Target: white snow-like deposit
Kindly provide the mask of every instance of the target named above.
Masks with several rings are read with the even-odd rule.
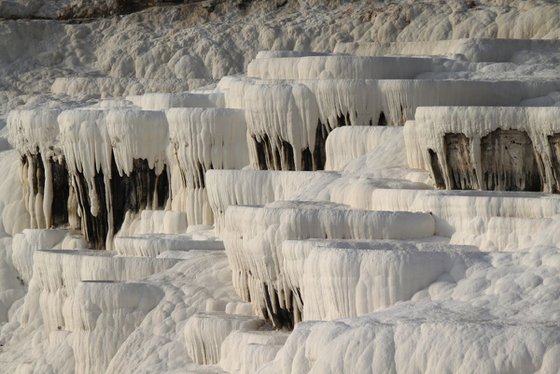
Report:
[[[225,305],[239,303],[231,284],[231,273],[225,253],[221,251],[191,251],[173,268],[150,277],[147,282],[161,288],[164,293],[164,298],[142,322],[138,328],[131,334],[119,349],[108,368],[106,373],[139,372],[169,372],[173,371],[202,372],[217,372],[212,367],[204,368],[194,364],[187,351],[184,338],[185,326],[189,319],[198,312],[206,312],[210,300],[214,305],[212,312],[224,311]]]
[[[408,159],[418,157],[417,148],[422,149],[423,165],[431,165],[429,149],[436,154],[441,165],[442,176],[447,188],[457,183],[458,179],[467,178],[467,174],[453,175],[447,166],[449,157],[462,157],[446,153],[445,134],[458,134],[466,137],[470,146],[466,151],[463,162],[472,164],[475,188],[480,188],[484,185],[495,185],[494,189],[505,189],[506,182],[498,175],[484,176],[484,169],[490,167],[485,165],[496,160],[484,160],[481,140],[492,132],[508,130],[525,133],[530,141],[530,147],[538,161],[538,169],[533,172],[540,174],[542,181],[542,190],[549,192],[558,190],[558,176],[555,170],[558,154],[552,138],[560,133],[560,124],[558,120],[560,109],[551,107],[422,107],[417,109],[412,131],[406,132],[407,149],[414,150]],[[507,171],[519,174],[525,173],[523,160],[515,161],[524,157],[520,148],[516,148],[515,143],[520,141],[511,139],[508,143],[511,151],[500,160],[505,166],[507,156],[513,158],[512,171],[507,170],[503,172],[505,179]],[[497,144],[489,147],[499,147]],[[434,173],[433,167],[429,169]],[[491,182],[488,178],[494,178]]]
[[[527,325],[514,322],[463,320],[458,316],[452,316],[448,319],[406,320],[379,319],[370,316],[364,318],[326,323],[305,323],[298,326],[280,353],[271,364],[262,368],[261,372],[278,373],[296,373],[319,372],[324,373],[377,371],[387,373],[435,372],[473,373],[477,372],[494,373],[553,373],[560,370],[558,359],[559,335],[558,325],[542,323]]]
[[[160,110],[172,108],[192,107],[195,108],[218,107],[223,107],[224,103],[223,94],[219,92],[199,93],[183,92],[185,93],[146,93],[142,95],[128,96],[125,98],[135,105],[146,110]]]
[[[247,147],[245,117],[242,110],[221,108],[173,108],[166,111],[169,128],[172,177],[171,183],[173,199],[172,204],[173,210],[186,211],[188,224],[213,224],[212,212],[209,205],[206,191],[205,172],[212,169],[240,169],[249,163]]]
[[[72,332],[69,338],[74,354],[76,373],[97,373],[104,372],[121,345],[125,340],[141,323],[149,312],[160,302],[164,295],[163,290],[153,284],[129,282],[124,283],[112,281],[82,281],[76,288],[72,304],[68,308],[72,317],[68,318],[66,328]]]
[[[315,149],[315,135],[319,113],[317,103],[313,94],[306,86],[301,84],[273,83],[252,85],[246,88],[244,100],[248,136],[254,143],[264,143],[268,153],[266,163],[269,169],[284,170],[288,169],[299,170],[303,169],[301,152],[305,149]],[[256,144],[250,147],[250,157],[253,168],[258,169],[260,156]],[[279,153],[280,158],[269,156]],[[293,165],[290,167],[290,158]],[[285,143],[289,144],[289,149]]]
[[[221,357],[219,366],[228,372],[233,373],[256,373],[267,363],[273,361],[277,354],[285,343],[288,337],[288,333],[280,331],[246,331],[236,330],[229,334],[222,343]]]
[[[66,329],[66,326],[72,318],[70,306],[76,289],[81,281],[88,280],[121,281],[142,279],[154,273],[162,271],[171,267],[178,262],[174,259],[160,259],[141,257],[117,257],[112,253],[107,251],[87,250],[40,250],[33,253],[33,277],[29,286],[29,302],[25,303],[21,321],[24,324],[31,324],[38,318],[43,321],[47,329],[53,331]],[[35,308],[38,301],[39,309]]]
[[[463,105],[481,105],[485,106],[502,105],[516,106],[526,99],[542,96],[560,87],[560,82],[555,80],[533,81],[511,80],[507,81],[442,79],[361,79],[353,80],[343,79],[305,80],[288,82],[284,81],[257,80],[249,78],[227,77],[217,87],[225,93],[226,106],[245,109],[252,168],[300,170],[322,168],[322,155],[324,138],[335,128],[345,125],[404,125],[406,121],[414,119],[415,110],[420,106]]]
[[[301,320],[328,320],[352,317],[367,314],[392,305],[399,301],[409,300],[417,292],[427,287],[444,275],[459,279],[465,267],[465,259],[463,255],[478,250],[474,247],[458,247],[436,242],[415,243],[400,241],[370,241],[318,240],[292,241],[288,240],[282,243],[282,253],[284,258],[283,269],[289,288],[298,291],[298,302],[303,303],[297,307],[302,313]]]
[[[160,111],[142,111],[134,109],[117,109],[108,111],[105,119],[108,133],[116,164],[120,174],[130,175],[133,170],[133,160],[138,159],[143,159],[148,161],[149,168],[155,170],[156,175],[161,174],[166,163],[166,153],[168,138],[168,126],[164,112]]]
[[[456,233],[460,234],[466,230],[478,230],[477,225],[472,226],[473,219],[482,219],[479,224],[486,225],[490,217],[548,218],[557,214],[560,201],[558,195],[517,192],[504,192],[497,194],[480,191],[441,191],[406,189],[387,189],[364,185],[363,198],[355,198],[333,190],[331,194],[332,201],[349,205],[353,208],[395,211],[430,212],[435,220],[435,233],[439,236],[451,237]],[[506,243],[506,240],[496,239],[496,242]],[[500,235],[507,237],[508,233],[503,231]]]
[[[471,38],[460,38],[462,39],[427,41],[366,42],[342,42],[337,44],[334,50],[337,53],[343,53],[360,56],[404,55],[451,56],[455,57],[459,55],[473,62],[508,62],[514,59],[516,55],[532,51],[537,52],[557,50],[560,44],[557,40],[505,39]]]
[[[556,290],[558,283],[558,247],[535,246],[521,253],[502,253],[479,256],[466,267],[461,278],[443,277],[413,297],[411,302],[400,303],[390,308],[363,317],[327,322],[305,322],[298,325],[274,362],[261,369],[268,372],[352,372],[372,369],[387,372],[474,372],[524,373],[557,372],[560,364],[557,356],[558,342],[558,302]],[[361,359],[347,360],[348,354]],[[371,344],[360,344],[366,340]]]
[[[263,79],[292,80],[327,79],[400,79],[413,78],[424,72],[432,72],[440,70],[449,70],[455,61],[442,58],[389,56],[373,57],[362,57],[347,55],[332,55],[328,56],[277,57],[267,58],[260,56],[249,63],[247,69],[247,76]]]
[[[51,160],[57,163],[60,159],[61,153],[58,142],[59,132],[57,118],[62,109],[39,108],[41,109],[22,110],[10,111],[7,123],[8,133],[8,138],[13,147],[26,159],[21,172],[25,182],[24,187],[26,206],[27,210],[30,214],[30,227],[50,228],[52,223],[52,205],[54,197],[53,174]],[[26,179],[24,176],[27,171]]]
[[[37,294],[38,289],[29,293],[22,307],[18,306],[8,324],[2,326],[3,340],[10,349],[0,352],[2,367],[14,371],[29,368],[39,370],[47,366],[58,373],[73,373],[106,372],[113,373],[142,371],[147,372],[185,371],[206,372],[203,368],[192,363],[184,344],[183,334],[185,322],[195,313],[207,310],[209,301],[214,301],[212,310],[223,311],[226,305],[241,305],[231,286],[231,275],[224,252],[206,251],[197,251],[179,260],[122,258],[125,263],[103,251],[72,251],[68,256],[91,258],[82,260],[82,266],[76,266],[76,261],[66,261],[68,270],[60,274],[67,274],[72,267],[81,272],[83,281],[72,281],[58,292],[66,294],[75,284],[74,293],[67,295],[65,303],[52,304],[58,308],[64,306],[65,328],[47,325],[43,321],[40,306],[54,296],[44,289]],[[85,281],[85,279],[113,278],[120,273],[120,280],[105,280]],[[51,265],[65,257],[52,257]],[[131,279],[145,279],[141,282],[124,280],[125,276]],[[117,268],[123,265],[128,269],[121,273]],[[34,342],[30,349],[17,350],[30,345],[30,341]],[[28,318],[33,309],[36,318]],[[161,272],[150,276],[154,269]],[[115,267],[111,266],[111,259],[115,260]],[[207,372],[217,372],[210,367]],[[44,275],[49,272],[45,266]],[[103,260],[95,257],[102,256]]]
[[[0,0],[0,149],[10,130],[1,126],[19,116],[13,140],[16,150],[0,153],[0,345],[0,371],[17,373],[300,372],[439,372],[553,373],[560,372],[558,212],[556,142],[555,125],[558,100],[560,14],[555,0],[400,1],[268,1],[167,3],[135,12],[160,1],[56,0],[48,4],[35,0]],[[427,145],[438,141],[431,128],[449,141],[437,151],[448,153],[449,176],[471,172],[465,138],[446,135],[489,127],[498,151],[516,144],[518,133],[496,135],[498,121],[501,131],[526,131],[534,151],[511,153],[523,162],[536,158],[536,167],[513,168],[516,172],[539,173],[543,187],[531,193],[428,190],[445,186],[425,155]],[[46,164],[37,154],[52,156],[54,175],[70,180],[69,217],[62,229],[80,227],[86,233],[119,226],[125,212],[110,208],[140,201],[151,210],[128,212],[116,251],[63,250],[85,246],[75,233],[64,236],[37,230],[22,232],[27,227],[51,227],[48,194],[40,186]],[[195,167],[176,161],[168,111],[239,113],[247,128],[234,135],[239,148],[209,140],[197,117],[194,135],[176,137],[184,160],[196,160]],[[415,115],[442,105],[462,106],[455,117],[445,114],[435,127]],[[183,202],[189,199],[209,216],[216,213],[215,228],[195,226]],[[269,331],[271,323],[247,317],[262,329],[242,332],[233,321],[254,313],[294,332]],[[168,205],[144,195],[159,175]],[[45,112],[78,104],[89,109],[66,111],[58,117],[58,134]],[[508,177],[500,189],[519,189],[526,181]],[[191,176],[205,185],[180,194]],[[334,172],[310,173],[284,171],[322,169],[326,160]],[[116,17],[71,19],[112,14],[116,7],[130,13]],[[146,187],[135,171],[152,167]],[[379,129],[374,125],[405,125],[404,129]],[[509,166],[504,158],[496,157],[490,165]],[[245,156],[245,163],[216,166],[217,160],[235,163]],[[335,49],[365,56],[333,55]],[[250,62],[250,77],[238,76]],[[61,10],[70,21],[54,20]],[[364,128],[331,132],[347,125]],[[203,91],[184,92],[210,83]],[[217,363],[202,367],[192,360]],[[508,121],[526,121],[505,129]],[[211,171],[217,167],[246,169]],[[196,142],[196,153],[185,150]],[[294,321],[339,318],[333,321]],[[249,168],[283,170],[259,172]],[[184,117],[176,127],[184,131]],[[21,109],[35,111],[26,117]],[[204,321],[200,312],[213,317]]]
[[[340,170],[349,162],[372,151],[381,144],[393,140],[393,138],[402,136],[403,128],[396,127],[374,126],[368,127],[360,126],[342,127],[334,129],[329,135],[326,144],[326,159],[325,170]]]
[[[329,125],[331,129],[337,126],[338,118],[342,116],[346,124],[358,125],[379,124],[382,112],[388,125],[403,125],[407,119],[414,119],[415,110],[420,106],[467,105],[490,106],[518,106],[524,99],[542,96],[546,93],[553,91],[560,85],[559,81],[536,81],[506,80],[495,81],[488,79],[471,80],[458,78],[452,80],[426,77],[426,79],[375,79],[355,80],[333,79],[300,81],[311,89],[318,103],[321,122]]]
[[[8,116],[7,125],[9,133],[9,140],[13,147],[23,154],[27,153],[34,154],[41,152],[47,153],[43,157],[45,160],[56,155],[58,136],[59,132],[57,118],[62,109],[51,109],[45,108],[43,109],[15,110],[10,112]]]
[[[154,172],[156,186],[159,177],[162,173],[167,162],[168,127],[164,112],[160,111],[146,111],[135,108],[115,108],[111,109],[87,108],[63,111],[58,118],[60,133],[60,141],[67,167],[72,178],[71,185],[71,196],[82,200],[77,213],[81,220],[81,228],[88,227],[87,216],[98,217],[102,211],[107,213],[107,229],[106,246],[110,249],[114,231],[114,199],[125,199],[131,197],[123,196],[113,196],[112,179],[118,176],[131,176],[135,169],[135,161],[144,159],[148,168]],[[158,191],[155,187],[153,192],[144,191],[147,208],[155,208],[164,203],[159,201]],[[102,174],[102,184],[97,183],[96,178]],[[88,206],[90,212],[80,212]],[[116,174],[113,168],[113,159],[115,164]],[[83,200],[87,200],[87,205]]]
[[[433,236],[435,229],[434,219],[430,214],[420,213],[356,210],[333,204],[322,202],[278,202],[262,207],[230,206],[226,212],[225,225],[222,236],[233,273],[233,283],[241,298],[252,303],[256,312],[261,314],[265,310],[274,315],[278,309],[289,309],[294,301],[291,290],[287,286],[283,273],[282,241],[290,239],[328,238],[333,239],[419,239]],[[267,299],[272,300],[267,306]]]
[[[126,256],[140,256],[155,257],[167,251],[181,251],[204,250],[223,250],[224,246],[222,240],[198,240],[187,234],[182,235],[160,234],[158,235],[149,234],[145,235],[124,236],[120,235],[114,238],[114,249],[118,254]]]
[[[321,186],[328,184],[340,176],[335,172],[281,171],[237,170],[209,170],[206,174],[206,179],[209,202],[214,214],[214,219],[216,232],[220,233],[223,228],[226,211],[229,206],[244,205],[264,205],[279,200],[289,200],[308,190],[310,186],[316,185]]]
[[[93,178],[97,172],[102,171],[107,181],[111,178],[111,162],[112,152],[111,143],[108,132],[105,119],[109,110],[101,109],[74,109],[64,111],[59,115],[58,119],[60,134],[60,141],[68,168],[70,173],[75,174],[82,173],[88,182],[93,185]]]
[[[263,326],[264,321],[253,316],[233,315],[220,312],[212,313],[198,313],[191,317],[186,323],[184,332],[187,349],[191,358],[197,363],[204,365],[217,364],[220,360],[220,352],[221,346],[225,339],[234,331],[239,331],[256,330]]]
[[[33,271],[33,254],[36,250],[49,249],[53,248],[62,241],[68,232],[66,230],[58,229],[47,230],[41,229],[26,229],[22,232],[14,235],[12,243],[12,260],[14,265],[24,282],[28,284],[32,277]]]

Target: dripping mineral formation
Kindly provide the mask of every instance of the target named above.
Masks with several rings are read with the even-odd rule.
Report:
[[[0,1],[3,54],[0,58],[0,273],[0,368],[5,372],[100,373],[182,372],[233,373],[560,373],[560,53],[560,14],[554,1],[403,2],[244,1],[240,2],[78,1],[63,0],[47,4],[36,1]]]

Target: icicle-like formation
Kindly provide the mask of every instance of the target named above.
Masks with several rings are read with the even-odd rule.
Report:
[[[468,105],[494,106],[499,105],[519,105],[521,101],[527,98],[543,96],[552,91],[560,90],[560,81],[488,81],[460,80],[402,79],[356,80],[329,79],[325,80],[310,80],[298,82],[309,87],[315,96],[319,108],[320,122],[330,129],[346,125],[404,125],[405,121],[414,119],[416,108],[420,106]],[[223,83],[226,88],[238,92],[245,87],[240,81],[230,80]],[[244,85],[257,84],[250,80]]]
[[[70,220],[73,228],[81,227],[87,240],[96,247],[105,247],[106,238],[113,225],[113,208],[111,202],[111,193],[110,184],[113,174],[113,158],[111,144],[104,119],[108,110],[80,109],[63,111],[58,118],[61,144],[71,180],[71,187],[69,203],[76,213],[70,212],[71,216],[79,217]],[[115,178],[118,174],[115,169]]]
[[[224,107],[224,98],[222,93],[218,92],[198,93],[184,92],[182,93],[146,93],[142,95],[128,96],[127,99],[135,105],[146,110],[159,110],[171,108],[186,107],[196,107],[200,108],[213,107]]]
[[[258,84],[247,87],[244,98],[247,124],[248,137],[251,141],[250,151],[251,165],[256,169],[287,170],[316,170],[322,168],[320,152],[315,143],[316,133],[319,126],[319,116],[318,107],[313,93],[305,86],[300,84],[276,83],[272,84]]]
[[[173,196],[172,207],[176,210],[187,212],[187,220],[189,224],[213,224],[213,216],[209,205],[206,191],[205,172],[212,169],[240,169],[248,164],[248,160],[245,117],[242,110],[218,108],[170,108],[166,113],[169,124],[170,138],[170,156],[172,171],[172,192]]]
[[[30,228],[49,228],[54,225],[65,224],[68,219],[67,203],[69,194],[68,176],[58,143],[59,130],[57,121],[57,117],[61,110],[56,109],[38,108],[40,109],[10,111],[7,121],[9,140],[12,145],[21,154],[22,164],[22,178],[24,186],[24,199],[26,203],[26,208],[30,215]]]
[[[509,62],[517,53],[529,51],[557,51],[560,47],[558,40],[534,39],[498,39],[468,38],[462,39],[431,41],[385,42],[343,42],[336,44],[334,53],[344,53],[361,56],[400,55],[461,55],[473,62]]]
[[[245,109],[245,92],[252,85],[260,83],[264,83],[267,81],[261,81],[245,77],[246,76],[225,76],[217,83],[217,91],[222,92],[224,96],[225,107],[230,108],[241,109]]]
[[[224,92],[226,104],[231,107],[244,108],[246,112],[251,154],[251,164],[253,168],[264,169],[303,170],[322,169],[325,161],[325,141],[330,131],[336,127],[353,124],[358,125],[378,124],[382,113],[381,96],[373,94],[377,89],[376,81],[355,80],[303,81],[297,83],[262,81],[248,78],[226,77],[219,82],[219,89]]]
[[[373,150],[379,145],[387,141],[391,141],[396,137],[402,137],[403,129],[399,127],[384,127],[378,126],[370,127],[358,126],[352,127],[341,127],[333,130],[327,139],[326,146],[326,159],[325,170],[340,170],[350,161],[364,155]]]
[[[392,56],[370,57],[343,55],[330,55],[326,56],[278,57],[266,58],[262,57],[252,60],[247,67],[247,76],[263,79],[294,80],[327,79],[411,79],[424,72],[445,71],[450,68],[449,63],[455,62],[449,59],[432,57],[410,57]]]
[[[410,168],[417,169],[429,170],[429,169],[425,162],[423,155],[423,149],[421,144],[417,140],[417,133],[416,135],[417,127],[415,121],[410,120],[405,123],[403,131],[407,161],[407,163]]]
[[[326,238],[335,239],[406,239],[431,237],[434,233],[434,220],[430,214],[418,213],[354,210],[340,206],[323,202],[277,202],[263,207],[230,206],[226,213],[223,237],[226,251],[232,267],[234,287],[242,299],[250,301],[261,315],[272,320],[277,327],[292,327],[294,322],[293,309],[294,293],[287,286],[282,274],[283,260],[281,245],[283,240],[292,239]]]
[[[241,331],[256,330],[263,325],[265,321],[251,316],[232,315],[221,312],[207,313],[198,313],[191,317],[187,322],[184,329],[185,344],[188,352],[193,361],[201,365],[210,365],[217,364],[220,360],[220,352],[223,341],[234,331],[241,330]]]
[[[351,80],[335,79],[304,80],[299,83],[308,86],[315,96],[319,110],[319,118],[322,125],[325,126],[326,134],[331,130],[337,127],[351,125],[386,125],[390,124],[387,110],[383,106],[383,92],[379,86],[382,81],[361,79]]]
[[[162,111],[148,111],[133,109],[117,109],[108,111],[106,119],[108,133],[112,146],[116,164],[120,175],[124,175],[130,176],[133,171],[134,165],[134,160],[146,160],[149,168],[154,170],[156,176],[161,174],[166,162],[166,151],[168,139],[168,127],[165,115]]]
[[[144,283],[125,283],[110,281],[85,281],[78,284],[72,301],[67,301],[67,315],[65,328],[72,332],[70,341],[74,352],[75,366],[75,373],[103,373],[123,342],[137,328],[147,315],[160,301],[164,297],[164,293],[159,287]]]
[[[382,79],[378,80],[318,80],[300,81],[311,89],[316,98],[319,108],[321,123],[328,124],[331,129],[345,125],[395,125],[402,126],[408,120],[413,120],[416,109],[421,106],[473,105],[484,106],[517,106],[526,98],[538,97],[560,88],[560,81],[494,81],[476,80],[396,79]]]
[[[51,157],[58,155],[56,147],[59,133],[57,118],[61,110],[59,109],[37,108],[39,109],[19,110],[14,110],[9,113],[7,123],[10,144],[22,154],[28,153],[35,154],[40,150],[44,152],[51,151],[44,156]]]
[[[125,281],[143,279],[152,274],[168,269],[177,263],[177,259],[161,259],[142,257],[115,257],[110,251],[82,250],[40,250],[34,252],[33,261],[33,277],[30,283],[28,297],[38,299],[40,316],[32,315],[36,312],[33,300],[29,300],[22,315],[22,324],[28,324],[38,318],[43,320],[48,331],[69,330],[76,318],[72,308],[75,291],[82,280]]]
[[[217,233],[221,232],[224,225],[225,214],[228,207],[238,205],[264,205],[279,200],[290,200],[312,185],[325,186],[340,176],[336,173],[300,171],[302,172],[278,171],[234,170],[209,170],[206,174],[206,178],[209,202],[214,215],[215,225]]]
[[[137,212],[145,208],[156,208],[164,206],[168,195],[168,183],[165,171],[167,140],[167,123],[163,112],[126,108],[113,110],[105,109],[77,109],[62,112],[58,117],[61,143],[72,180],[72,196],[75,201],[77,213],[81,220],[81,226],[88,241],[98,248],[105,246],[110,249],[113,236],[124,220],[124,216],[127,211]]]
[[[338,126],[342,123],[320,123],[319,110],[316,98],[310,88],[311,84],[307,85],[300,83],[261,81],[247,78],[227,77],[220,81],[218,89],[224,93],[226,105],[230,107],[241,108],[245,110],[249,143],[251,166],[256,169],[283,170],[315,170],[324,168],[325,156],[325,142],[328,134],[333,128]]]
[[[399,301],[409,300],[415,293],[425,288],[444,274],[451,273],[457,277],[465,266],[460,253],[466,251],[479,251],[474,247],[466,247],[450,246],[446,243],[418,243],[398,241],[305,240],[307,241],[283,241],[282,251],[284,258],[283,269],[288,286],[298,296],[295,308],[296,320],[326,320],[359,316],[390,306]]]
[[[325,160],[325,142],[329,133],[335,128],[348,125],[404,125],[406,121],[413,119],[417,106],[463,105],[517,105],[526,98],[542,96],[552,91],[560,90],[560,81],[497,81],[441,80],[345,80],[341,79],[319,80],[307,80],[295,82],[278,82],[236,77],[225,77],[219,84],[219,90],[224,92],[226,106],[245,109],[249,139],[251,164],[253,168],[263,169],[302,170],[323,169]]]
[[[438,187],[450,189],[473,189],[509,191],[537,191],[560,192],[560,109],[552,107],[441,107],[437,108],[419,108],[416,113],[414,133],[408,134],[407,141],[414,153],[416,149],[421,148],[424,161]]]

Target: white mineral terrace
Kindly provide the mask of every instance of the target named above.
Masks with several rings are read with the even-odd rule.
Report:
[[[477,251],[476,247],[458,246],[451,246],[444,242],[435,242],[429,241],[416,243],[403,241],[380,240],[372,241],[340,240],[309,240],[301,241],[285,240],[282,246],[283,268],[288,288],[298,295],[298,318],[305,320],[327,320],[359,316],[390,306],[401,300],[408,300],[417,292],[445,276],[457,280],[462,277],[467,262],[472,262],[471,258]]]
[[[530,51],[551,51],[558,48],[560,44],[558,40],[505,39],[471,38],[445,40],[421,42],[412,41],[398,42],[356,42],[338,43],[335,49],[335,53],[345,53],[360,56],[393,55],[406,55],[453,56],[461,55],[469,61],[476,62],[509,62],[517,54],[521,54]]]
[[[50,150],[50,154],[47,154],[43,157],[51,157],[55,155],[55,146],[58,146],[57,141],[59,131],[57,118],[62,109],[45,109],[38,110],[18,110],[10,112],[7,122],[11,144],[22,153],[28,153],[35,154],[39,151],[45,151]]]
[[[560,190],[559,179],[557,168],[559,164],[558,143],[560,137],[558,119],[560,112],[556,107],[435,107],[433,108],[419,108],[416,113],[415,122],[410,124],[407,141],[412,149],[421,148],[424,160],[423,165],[429,165],[433,178],[438,183],[443,182],[448,189],[460,189],[521,190],[554,192]]]
[[[159,287],[144,283],[101,281],[82,281],[77,288],[72,305],[67,308],[71,310],[67,312],[71,317],[67,317],[67,328],[70,332],[75,361],[75,372],[89,373],[105,371],[111,360],[128,336],[138,327],[148,314],[163,299],[164,293]],[[115,324],[120,327],[114,329]]]
[[[322,186],[331,182],[339,177],[338,173],[330,172],[285,171],[236,170],[214,170],[206,172],[206,178],[208,185],[208,198],[214,214],[216,232],[220,233],[225,223],[225,214],[229,206],[242,205],[264,205],[279,200],[289,200],[308,190],[310,186],[317,185]]]
[[[261,207],[230,206],[226,213],[224,231],[222,235],[234,277],[233,282],[236,289],[243,299],[252,302],[256,311],[273,319],[276,325],[281,326],[286,322],[282,310],[292,310],[294,299],[293,292],[287,286],[282,272],[283,260],[281,246],[282,240],[293,239],[328,238],[333,239],[419,239],[433,236],[435,228],[433,218],[430,214],[399,212],[355,210],[332,204],[304,202],[277,202]]]
[[[205,178],[205,171],[213,169],[239,169],[248,164],[248,151],[246,141],[246,127],[244,111],[236,109],[214,108],[174,108],[166,111],[166,115],[169,125],[169,142],[170,162],[172,169],[172,191],[173,199],[172,208],[178,210],[187,212],[187,221],[192,224],[213,224],[213,219],[207,196]]]
[[[131,281],[145,278],[151,274],[165,270],[177,263],[176,259],[163,259],[132,257],[114,257],[112,253],[107,251],[83,250],[44,250],[33,253],[33,277],[29,285],[28,302],[24,304],[21,319],[23,325],[31,325],[35,323],[37,318],[41,319],[48,331],[54,331],[63,330],[72,331],[73,319],[74,298],[81,282],[98,280],[109,281]]]
[[[252,316],[247,316],[226,314],[222,312],[212,313],[198,313],[191,317],[185,326],[185,338],[187,350],[194,361],[202,365],[217,364],[220,358],[220,351],[223,341],[234,331],[247,331],[256,330],[262,327],[264,321]]]
[[[458,61],[443,58],[417,57],[393,57],[389,56],[371,57],[359,57],[348,55],[281,57],[265,57],[260,55],[247,66],[247,76],[263,79],[290,80],[331,79],[388,79],[411,78],[425,72],[432,72],[440,70],[450,70],[452,64]]]
[[[128,96],[125,98],[133,104],[146,110],[159,110],[172,108],[185,107],[201,108],[212,107],[222,107],[224,103],[223,94],[219,92],[197,93],[183,92],[185,93],[147,93],[142,95]]]
[[[148,7],[144,1],[120,3],[60,0],[51,4],[0,1],[0,72],[0,314],[0,372],[17,373],[433,373],[560,374],[560,35],[558,5],[551,0],[534,1],[408,2],[396,3],[287,1],[199,2]]]

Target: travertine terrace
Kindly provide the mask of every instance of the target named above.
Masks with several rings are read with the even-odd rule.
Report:
[[[139,373],[143,372],[260,373],[560,373],[560,234],[560,9],[554,1],[437,1],[369,2],[305,1],[177,2],[61,0],[49,3],[0,0],[2,39],[0,109],[0,318],[0,371],[19,373]]]

